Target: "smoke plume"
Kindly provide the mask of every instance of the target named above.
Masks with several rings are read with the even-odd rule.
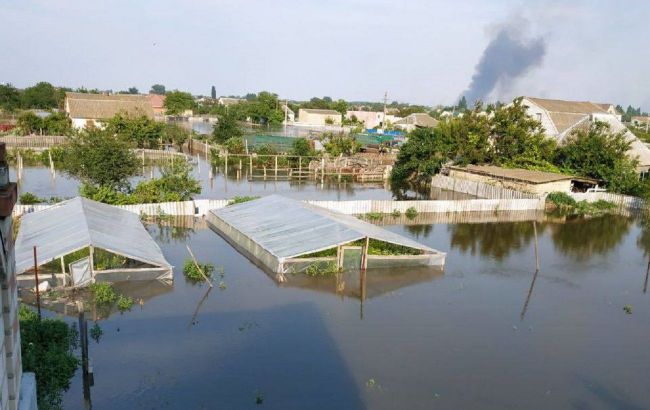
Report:
[[[478,100],[484,101],[497,86],[508,87],[511,82],[515,80],[531,68],[539,65],[542,61],[546,51],[546,45],[543,38],[526,39],[522,29],[517,25],[513,23],[500,27],[495,36],[486,47],[476,68],[470,84],[463,94],[470,104]]]

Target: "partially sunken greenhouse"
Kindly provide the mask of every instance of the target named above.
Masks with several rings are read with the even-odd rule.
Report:
[[[39,281],[55,279],[55,285],[84,286],[96,280],[114,282],[129,280],[149,280],[154,279],[169,280],[173,278],[172,268],[163,255],[159,247],[143,226],[138,215],[113,206],[100,203],[84,198],[79,197],[59,203],[41,211],[23,215],[16,243],[16,271],[19,276],[34,278],[35,254],[38,267]]]
[[[383,268],[388,267],[425,265],[444,266],[445,253],[435,250],[410,239],[350,216],[277,195],[272,195],[263,198],[210,211],[207,216],[207,221],[211,227],[241,252],[255,262],[273,273],[279,274],[278,279],[282,281],[282,274],[303,272],[313,276],[319,276],[348,269]]]

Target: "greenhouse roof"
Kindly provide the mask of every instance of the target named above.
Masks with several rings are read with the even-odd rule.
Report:
[[[138,215],[122,209],[80,197],[76,197],[40,211],[23,215],[15,247],[16,261],[16,273],[21,274],[33,267],[33,247],[36,246],[39,266],[80,249],[92,246],[141,262],[160,267],[171,267],[163,255],[159,247],[142,225]]]
[[[210,211],[215,216],[246,236],[270,253],[279,259],[296,257],[341,245],[367,237],[378,240],[421,250],[427,253],[442,253],[415,241],[353,217],[278,195],[272,195],[244,203]]]

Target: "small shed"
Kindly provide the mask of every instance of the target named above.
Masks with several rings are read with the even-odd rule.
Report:
[[[307,109],[299,108],[298,119],[300,123],[317,126],[330,125],[341,125],[342,121],[342,114],[337,111],[333,110],[325,109]]]
[[[117,207],[93,201],[86,198],[76,197],[40,211],[24,215],[21,221],[15,249],[17,275],[34,275],[34,247],[36,247],[37,261],[41,280],[54,277],[58,285],[60,278],[63,285],[83,286],[96,281],[104,281],[115,282],[127,280],[171,280],[173,276],[172,267],[163,255],[160,248],[143,226],[138,215]]]
[[[272,195],[248,202],[210,211],[206,217],[208,224],[238,250],[262,267],[275,274],[280,274],[276,278],[282,281],[282,274],[314,271],[318,273],[318,266],[327,265],[337,270],[375,268],[402,266],[444,266],[445,253],[423,245],[411,239],[389,231],[354,217],[277,195]]]
[[[462,179],[494,185],[497,184],[501,187],[536,194],[541,194],[553,192],[571,192],[574,190],[584,190],[597,186],[598,181],[592,179],[557,173],[515,168],[505,168],[489,165],[469,165],[464,167],[456,166],[452,166],[448,167],[450,177]]]

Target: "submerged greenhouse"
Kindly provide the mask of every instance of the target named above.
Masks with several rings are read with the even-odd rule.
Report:
[[[277,195],[272,195],[263,198],[210,211],[207,216],[208,225],[237,249],[256,263],[276,274],[292,273],[303,272],[314,275],[330,273],[344,269],[357,269],[405,266],[443,266],[446,254],[421,244],[413,240],[350,216]]]
[[[40,281],[54,279],[57,285],[84,286],[96,280],[114,282],[129,280],[149,280],[154,279],[169,280],[173,278],[172,267],[163,255],[159,247],[143,226],[138,215],[119,208],[80,197],[76,197],[40,211],[24,215],[21,221],[16,243],[16,274],[24,276],[34,274],[35,248]]]

